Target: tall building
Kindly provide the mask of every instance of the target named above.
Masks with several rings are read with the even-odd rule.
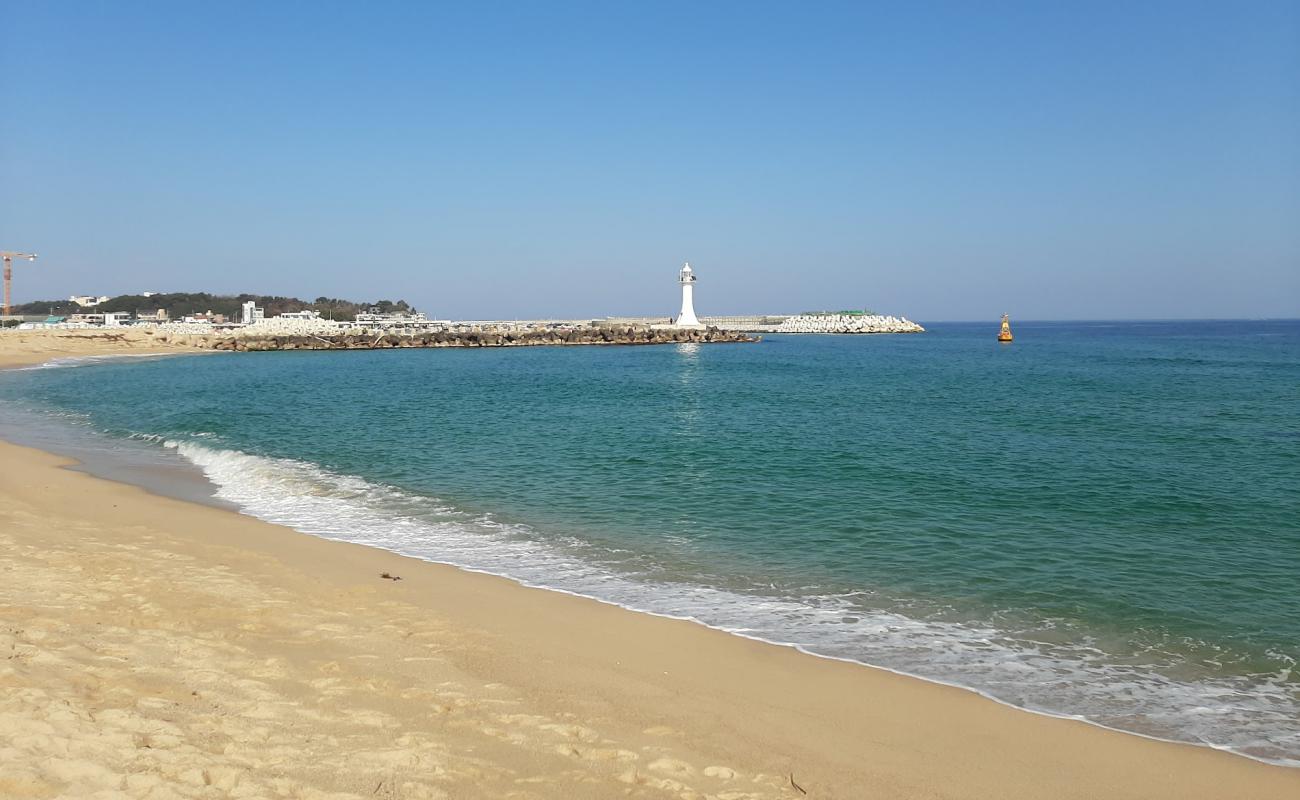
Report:
[[[246,325],[257,323],[264,319],[264,309],[256,306],[255,302],[251,300],[243,303],[242,307],[241,322]]]

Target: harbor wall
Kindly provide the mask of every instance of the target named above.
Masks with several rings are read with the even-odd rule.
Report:
[[[762,315],[708,316],[699,318],[702,324],[724,330],[757,333],[880,334],[885,333],[924,333],[924,327],[903,317],[871,314],[804,314],[800,315]],[[643,325],[666,324],[669,320],[665,317],[611,317],[598,323],[604,325]]]
[[[757,337],[735,331],[725,331],[715,327],[703,329],[655,328],[642,326],[584,326],[522,329],[488,329],[358,332],[292,333],[251,332],[247,329],[229,333],[196,334],[159,332],[156,341],[202,349],[226,351],[344,350],[403,348],[597,345],[642,345],[684,343],[746,343],[760,341]]]

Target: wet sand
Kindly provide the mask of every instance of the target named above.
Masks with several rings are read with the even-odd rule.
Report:
[[[141,489],[61,468],[67,461],[40,451],[0,444],[0,797],[603,798],[613,797],[820,798],[1294,798],[1300,796],[1300,772],[1198,747],[1165,743],[1011,709],[968,692],[727,635],[692,623],[655,617],[351,544],[322,540],[228,511],[152,495]],[[0,364],[14,360],[0,343]]]

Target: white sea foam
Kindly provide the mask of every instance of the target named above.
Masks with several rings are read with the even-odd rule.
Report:
[[[15,368],[15,371],[21,371],[55,369],[85,366],[127,359],[149,360],[169,357],[179,355],[191,355],[188,353],[117,353],[113,354],[105,354],[59,357],[38,364]]]
[[[1200,743],[1276,763],[1300,766],[1300,696],[1290,667],[1276,675],[1179,681],[1146,664],[1118,663],[1094,643],[1051,644],[1009,634],[994,625],[913,618],[894,610],[865,606],[862,593],[789,596],[750,594],[693,583],[644,579],[612,569],[606,561],[585,557],[581,543],[456,510],[434,500],[292,460],[264,458],[184,441],[165,443],[202,469],[218,488],[217,496],[262,519],[319,536],[373,546],[414,557],[509,577],[525,584],[582,595],[641,611],[691,620],[740,635],[795,646],[813,654],[865,663],[975,690],[999,700],[1034,711],[1077,718],[1144,735]]]

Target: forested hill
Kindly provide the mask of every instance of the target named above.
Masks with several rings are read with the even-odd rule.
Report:
[[[173,319],[204,312],[223,314],[232,319],[238,319],[244,302],[251,300],[264,309],[267,318],[283,313],[310,309],[318,311],[325,317],[340,320],[352,320],[357,313],[376,308],[382,313],[395,312],[412,312],[414,308],[404,301],[379,300],[372,303],[356,302],[336,298],[318,297],[314,302],[290,297],[243,294],[235,296],[200,293],[164,293],[145,297],[141,295],[124,295],[115,297],[92,308],[83,308],[68,300],[38,301],[14,306],[14,313],[20,315],[39,315],[44,314],[67,315],[84,312],[122,312],[150,314],[161,308]]]

